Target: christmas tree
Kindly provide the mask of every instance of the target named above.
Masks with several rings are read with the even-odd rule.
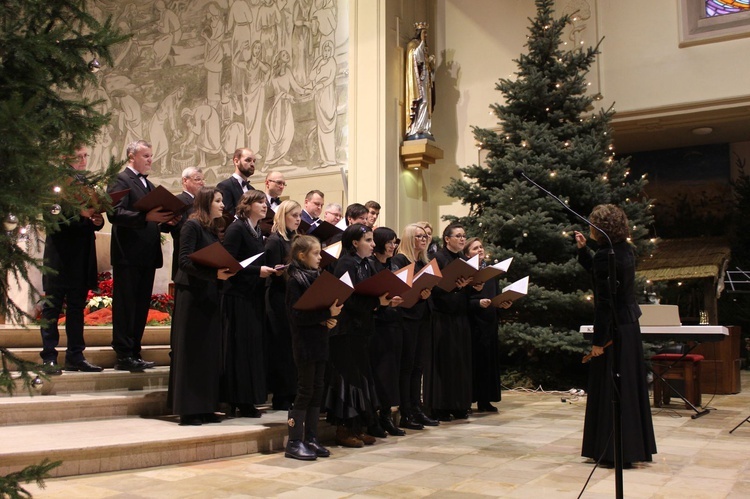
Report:
[[[587,343],[578,332],[580,325],[593,322],[593,305],[590,278],[577,262],[573,230],[589,234],[588,228],[555,200],[527,181],[514,175],[521,171],[558,197],[573,210],[586,216],[599,203],[613,203],[623,208],[632,224],[632,241],[640,252],[649,249],[650,204],[643,193],[646,178],[630,178],[626,160],[615,157],[610,121],[614,113],[613,107],[594,111],[594,99],[587,94],[586,76],[598,52],[598,47],[565,49],[562,34],[572,21],[571,16],[553,17],[553,0],[536,0],[537,16],[532,19],[526,45],[528,51],[516,60],[518,68],[515,80],[501,79],[495,88],[504,95],[504,103],[491,106],[499,121],[497,129],[474,128],[475,138],[487,153],[485,162],[460,169],[465,177],[453,180],[445,191],[469,207],[469,215],[456,219],[465,225],[468,234],[480,237],[492,259],[514,258],[507,276],[508,283],[529,274],[531,284],[528,295],[502,314],[504,320],[498,331],[509,370],[520,369],[522,378],[567,389],[585,373],[580,367],[580,355],[588,350]]]
[[[40,244],[39,235],[53,231],[67,221],[64,216],[66,206],[95,203],[108,204],[96,187],[104,184],[120,167],[113,160],[104,171],[74,178],[75,171],[65,165],[65,157],[71,156],[77,146],[93,142],[96,135],[109,118],[96,110],[95,104],[82,97],[86,85],[94,83],[100,64],[111,64],[110,47],[127,38],[112,28],[111,20],[101,23],[86,12],[86,0],[7,0],[0,4],[0,163],[3,185],[0,191],[0,219],[4,223],[0,235],[0,313],[16,322],[28,315],[9,298],[8,291],[11,280],[28,282],[28,268],[35,267],[47,271],[34,256]],[[0,478],[0,497],[29,497],[22,484],[40,480],[60,462],[45,462]],[[6,348],[1,348],[0,391],[13,394],[16,382],[9,369],[10,361],[17,365],[20,382],[30,391],[35,378],[34,366],[15,357]]]

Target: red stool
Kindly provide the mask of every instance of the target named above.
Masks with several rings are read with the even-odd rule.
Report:
[[[659,407],[670,402],[670,388],[661,386],[669,380],[679,380],[684,382],[684,397],[695,406],[701,406],[700,374],[701,370],[701,362],[704,358],[703,355],[695,354],[681,355],[683,354],[663,353],[651,357],[653,371],[655,375],[654,380],[654,406]],[[691,408],[686,402],[686,410]],[[662,381],[659,376],[665,381]]]

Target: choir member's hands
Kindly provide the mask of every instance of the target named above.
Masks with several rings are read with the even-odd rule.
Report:
[[[167,222],[167,224],[174,226],[176,225],[182,220],[183,216],[184,215],[177,215]]]
[[[391,302],[392,301],[386,297],[388,297],[388,293],[384,293],[383,295],[379,297],[379,301],[381,306],[389,306]]]
[[[326,328],[327,327],[329,330],[335,328],[337,324],[337,319],[331,318],[330,318],[325,321]]]
[[[90,219],[93,224],[98,227],[103,225],[104,221],[103,215],[99,213],[95,213],[91,215]]]
[[[591,351],[591,356],[593,357],[597,357],[603,354],[604,352],[604,347],[600,346],[593,345]]]
[[[288,267],[287,265],[279,264],[278,264],[274,266],[274,271],[275,275],[279,276],[283,275],[284,270]]]
[[[160,207],[157,207],[147,212],[146,217],[146,221],[151,222],[163,223],[168,222],[174,217],[173,213]]]
[[[330,313],[332,318],[338,316],[343,308],[343,304],[339,304],[337,298],[332,305],[329,308]]]
[[[503,302],[498,305],[499,308],[507,309],[510,308],[513,302],[510,300],[508,300]]]
[[[260,277],[262,278],[266,278],[272,275],[280,275],[274,268],[266,266],[261,266],[260,273]]]
[[[421,299],[425,300],[429,298],[431,295],[431,289],[425,289],[421,291],[420,295]]]
[[[82,208],[80,211],[80,216],[84,218],[92,218],[96,212],[94,208]]]
[[[236,272],[231,271],[227,268],[223,268],[225,269],[217,269],[217,278],[220,280],[226,280],[236,274],[234,273]]]
[[[586,246],[586,238],[581,232],[575,231],[574,230],[574,234],[577,248],[582,248]]]
[[[480,299],[479,304],[481,308],[487,308],[490,306],[491,302],[491,300],[486,298],[482,298],[484,299]]]
[[[390,306],[395,307],[396,307],[403,303],[403,298],[399,296],[394,296],[390,301]]]
[[[484,286],[484,283],[480,283],[482,284],[477,284],[473,286],[472,286],[474,290],[478,292],[482,290]]]
[[[460,277],[456,280],[456,284],[459,289],[461,289],[467,286],[471,283],[472,278],[466,278]]]

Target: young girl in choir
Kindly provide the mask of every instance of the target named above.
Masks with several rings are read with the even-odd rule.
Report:
[[[291,329],[293,353],[298,375],[297,388],[293,409],[289,411],[288,424],[289,433],[285,456],[303,460],[312,460],[318,457],[328,457],[331,453],[317,441],[317,430],[324,387],[324,378],[327,361],[329,357],[328,331],[336,326],[336,318],[343,307],[336,301],[329,308],[309,311],[298,311],[293,307],[320,274],[321,246],[315,237],[298,235],[292,240],[290,249],[291,261],[287,270],[287,279],[285,303]]]
[[[266,314],[268,335],[267,358],[268,391],[273,393],[272,408],[278,410],[287,410],[291,408],[297,389],[297,375],[292,352],[292,341],[289,322],[285,307],[286,281],[283,275],[272,275],[266,281]],[[289,263],[291,240],[296,233],[301,221],[301,207],[296,201],[286,200],[281,203],[276,210],[272,231],[265,243],[265,264],[275,268],[284,266]]]
[[[280,275],[283,271],[269,267],[262,256],[230,278],[228,289],[223,290],[222,307],[225,353],[222,397],[231,407],[230,412],[233,416],[238,409],[240,417],[261,417],[261,411],[255,407],[267,400],[263,338],[265,317],[264,310],[265,279],[273,274]],[[266,214],[267,206],[265,192],[250,189],[241,197],[236,209],[236,218],[225,231],[224,246],[236,260],[241,261],[263,252],[264,248],[259,223]]]
[[[169,395],[174,413],[180,415],[180,425],[197,425],[220,421],[215,413],[219,402],[219,379],[222,365],[221,352],[221,321],[218,283],[233,275],[226,269],[215,269],[194,263],[188,256],[196,251],[219,241],[219,232],[223,226],[223,205],[221,192],[217,189],[203,187],[197,194],[194,203],[195,209],[181,229],[179,256],[179,266],[175,279],[175,306],[173,315],[171,341],[172,354],[170,374]]]
[[[330,378],[326,400],[329,420],[337,424],[336,440],[339,445],[350,447],[360,447],[373,444],[376,439],[363,431],[363,425],[370,426],[375,423],[378,402],[370,363],[369,342],[374,330],[373,311],[380,306],[389,306],[392,302],[384,295],[379,298],[354,293],[346,302],[339,318],[337,328],[330,338]],[[372,254],[374,246],[372,229],[362,224],[356,223],[347,227],[342,236],[343,254],[336,264],[334,274],[337,278],[348,272],[354,285],[373,276],[375,272],[368,259]]]

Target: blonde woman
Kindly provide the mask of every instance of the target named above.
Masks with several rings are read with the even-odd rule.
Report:
[[[402,318],[402,347],[399,377],[400,417],[399,427],[420,431],[425,426],[437,426],[439,422],[424,414],[422,410],[422,378],[426,364],[430,359],[430,315],[427,303],[431,291],[427,289],[422,291],[420,301],[411,308],[398,308]],[[419,272],[428,262],[426,250],[430,238],[426,230],[419,224],[410,224],[404,228],[397,254],[391,259],[391,267],[394,271],[415,262],[415,273]]]
[[[273,394],[272,407],[278,410],[290,410],[297,392],[297,373],[292,353],[292,342],[289,321],[285,305],[286,281],[282,274],[266,280],[266,313],[268,337],[267,362],[268,370],[268,389]],[[301,220],[301,206],[295,200],[285,200],[277,208],[271,233],[265,244],[265,257],[267,265],[276,268],[281,268],[289,264],[290,256],[291,240],[296,233]]]

